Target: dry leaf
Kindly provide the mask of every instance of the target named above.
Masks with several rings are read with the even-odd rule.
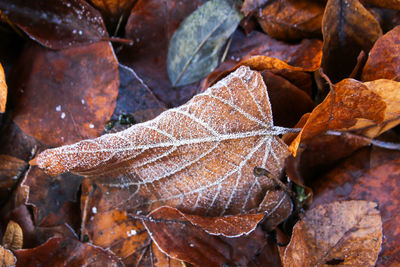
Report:
[[[374,266],[381,248],[382,240],[382,221],[376,203],[358,200],[360,201],[355,201],[335,202],[319,206],[307,211],[303,219],[295,225],[293,232],[291,241],[285,251],[283,264],[285,267],[294,266],[324,266],[329,265],[352,266]]]
[[[273,0],[245,0],[241,8],[241,12],[242,12],[247,16],[252,12],[259,10],[259,8],[260,8],[272,1]]]
[[[378,79],[392,79],[400,81],[400,44],[398,40],[400,39],[400,26],[398,26],[393,29],[377,40],[375,44],[371,50],[369,56],[362,73],[362,80],[367,81],[372,81]]]
[[[23,245],[23,233],[21,228],[18,223],[15,222],[11,220],[8,223],[3,237],[2,244],[4,248],[9,249],[14,251],[15,250],[21,249]]]
[[[223,266],[224,264],[244,266],[248,266],[252,260],[262,249],[267,244],[264,232],[259,228],[249,234],[234,238],[227,238],[222,236],[207,234],[202,227],[197,223],[208,221],[218,225],[218,220],[214,221],[207,217],[200,217],[188,219],[186,215],[173,208],[165,207],[156,210],[150,214],[148,219],[143,221],[152,238],[159,248],[173,258],[180,259],[198,266]],[[230,222],[221,218],[223,223],[230,228],[236,226]],[[279,255],[270,253],[275,251],[265,251],[271,258],[275,258]]]
[[[90,0],[91,3],[98,9],[102,12],[103,16],[104,16],[114,22],[121,18],[119,17],[125,14],[129,12],[136,1],[137,0]]]
[[[313,206],[329,203],[333,201],[339,201],[359,199],[378,202],[383,224],[383,238],[382,249],[378,259],[377,266],[396,266],[400,265],[400,227],[399,223],[400,217],[400,182],[398,178],[400,177],[400,152],[372,147],[363,149],[355,153],[340,164],[336,165],[335,168],[314,180],[311,186],[315,194]]]
[[[279,59],[271,57],[265,56],[253,56],[253,57],[243,60],[236,66],[236,68],[243,65],[248,66],[252,69],[255,70],[261,71],[262,70],[272,70],[276,69],[280,70],[301,71],[309,71],[311,72],[317,70],[313,68],[305,68],[288,65],[287,63]],[[318,68],[320,66],[318,65],[314,67]]]
[[[3,198],[8,196],[10,192],[14,185],[18,182],[18,179],[22,173],[23,174],[25,168],[27,168],[27,163],[20,159],[7,155],[0,154],[0,201],[4,200]]]
[[[214,215],[239,214],[250,211],[262,211],[271,203],[267,202],[261,206],[264,196],[264,190],[274,185],[273,181],[266,177],[254,177],[253,172],[254,167],[261,167],[268,170],[276,178],[281,174],[284,160],[288,154],[287,147],[276,135],[280,133],[280,128],[273,127],[268,95],[260,74],[246,67],[242,67],[203,93],[198,95],[182,107],[168,110],[152,121],[136,125],[123,132],[103,136],[97,139],[82,141],[76,144],[45,151],[35,159],[37,164],[51,174],[61,173],[69,170],[89,176],[101,176],[105,177],[125,175],[114,187],[120,188],[129,187],[132,192],[128,200],[132,209],[147,211],[162,205],[169,205],[189,213]],[[285,192],[272,205],[288,201]]]
[[[16,259],[12,252],[10,250],[3,248],[5,247],[0,246],[0,266],[8,267],[15,266],[16,262]]]
[[[321,66],[325,74],[335,83],[349,76],[352,72],[357,63],[357,58],[362,50],[366,53],[371,49],[375,41],[382,35],[382,31],[378,22],[368,10],[363,7],[358,0],[349,1],[333,0],[329,0],[326,6],[322,24],[322,29],[324,41],[323,48],[323,54]]]
[[[400,10],[400,1],[398,0],[362,0],[362,2],[368,4],[373,5],[379,7],[391,9],[395,9]]]
[[[321,34],[321,28],[322,18],[324,11],[324,4],[317,1],[303,0],[277,0],[266,7],[260,12],[258,14],[258,21],[265,32],[270,36],[276,39],[290,41],[306,38],[319,37]]]
[[[356,119],[365,118],[375,122],[375,124],[382,123],[385,118],[385,113],[387,106],[384,100],[370,88],[368,84],[364,84],[358,81],[351,79],[346,79],[333,86],[333,90],[334,94],[330,93],[321,104],[317,106],[309,116],[302,130],[291,144],[289,149],[295,156],[299,145],[304,140],[309,139],[317,135],[325,132],[329,130],[333,130],[348,129],[355,125],[359,121]]]
[[[120,267],[125,266],[121,260],[110,251],[105,250],[101,248],[88,243],[83,243],[71,238],[56,237],[48,240],[43,244],[37,247],[30,249],[24,249],[18,250],[14,253],[17,259],[17,266],[25,267],[36,266],[92,266],[96,267],[105,266],[111,266]]]
[[[114,110],[118,92],[118,64],[111,46],[108,42],[98,42],[94,44],[54,51],[35,44],[28,44],[15,68],[9,84],[16,94],[15,99],[13,117],[15,123],[21,128],[24,133],[33,137],[47,145],[59,145],[75,142],[83,138],[91,138],[99,136],[103,131],[106,123],[110,118]]]
[[[4,113],[6,108],[7,98],[7,83],[6,85],[4,70],[1,64],[0,65],[0,113]]]

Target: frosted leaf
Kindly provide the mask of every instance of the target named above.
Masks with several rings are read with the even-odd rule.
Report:
[[[266,87],[259,73],[243,66],[181,107],[165,111],[153,120],[133,126],[124,131],[45,151],[37,157],[36,164],[51,174],[57,174],[69,171],[89,177],[100,178],[113,188],[128,189],[129,193],[125,203],[118,203],[133,212],[141,211],[146,212],[162,205],[168,205],[189,213],[213,215],[238,214],[257,211],[291,205],[289,198],[283,191],[273,191],[271,201],[264,197],[269,189],[274,188],[274,182],[264,176],[256,178],[253,174],[254,167],[261,167],[268,170],[272,175],[279,176],[282,171],[284,160],[289,154],[287,147],[277,136],[282,133],[281,128],[273,126],[272,114]],[[118,177],[117,182],[110,177]]]

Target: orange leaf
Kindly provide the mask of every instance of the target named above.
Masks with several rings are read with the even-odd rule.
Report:
[[[7,227],[3,237],[2,244],[5,248],[9,249],[14,251],[15,250],[21,249],[23,245],[23,233],[21,228],[18,223],[14,222],[15,221],[10,220],[7,225]]]
[[[7,99],[7,85],[5,81],[5,77],[4,70],[1,64],[0,65],[0,113],[4,113],[5,111]]]

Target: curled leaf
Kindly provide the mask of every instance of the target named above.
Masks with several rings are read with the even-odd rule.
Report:
[[[18,223],[14,222],[15,221],[10,220],[8,224],[2,240],[2,245],[6,248],[14,251],[15,250],[21,249],[23,245],[23,233],[21,228]]]
[[[6,249],[2,246],[0,246],[0,265],[3,266],[7,266],[5,267],[11,266],[15,266],[16,260],[15,256],[13,254],[10,250]]]
[[[228,38],[230,37],[237,27],[242,17],[241,13],[235,8],[239,3],[235,0],[211,0],[200,7],[182,22],[180,26],[171,39],[168,51],[167,66],[169,78],[174,86],[180,86],[189,84],[197,81],[204,77],[216,68],[219,62],[220,51]]]
[[[7,83],[6,85],[4,70],[1,64],[0,65],[0,113],[4,113],[5,111],[7,100]]]

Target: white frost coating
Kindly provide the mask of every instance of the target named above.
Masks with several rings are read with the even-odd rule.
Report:
[[[61,111],[61,105],[59,105],[56,107],[56,111],[59,112]]]
[[[65,112],[62,112],[60,116],[61,119],[64,119],[66,116]]]
[[[284,159],[288,154],[287,146],[276,136],[285,132],[282,128],[273,126],[272,113],[266,88],[259,73],[242,66],[221,81],[195,97],[183,106],[165,111],[153,120],[139,124],[119,133],[105,135],[95,139],[82,141],[78,143],[46,151],[38,157],[37,162],[40,167],[47,168],[55,164],[58,172],[70,170],[88,176],[105,176],[128,174],[117,183],[111,184],[112,187],[133,188],[130,197],[122,204],[138,211],[146,205],[168,204],[192,212],[199,210],[217,215],[238,213],[257,208],[250,200],[271,184],[270,179],[261,177],[254,179],[253,170],[256,166],[268,169],[275,176],[281,172]]]
[[[126,233],[128,237],[129,237],[133,236],[137,234],[137,231],[134,229],[127,231]]]
[[[96,207],[92,207],[92,213],[95,214],[97,213],[97,208]]]

